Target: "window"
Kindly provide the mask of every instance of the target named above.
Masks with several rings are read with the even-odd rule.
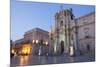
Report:
[[[91,45],[87,44],[87,50],[90,51],[90,46]]]
[[[66,16],[66,11],[64,11],[64,16]]]
[[[87,23],[88,22],[83,22],[83,25],[86,25]]]
[[[64,26],[63,25],[63,21],[60,22],[60,27]]]
[[[89,38],[89,28],[84,28],[84,32],[85,38]]]
[[[73,39],[73,34],[71,37],[72,41]]]
[[[88,22],[86,18],[83,18],[82,21],[83,21],[83,25],[86,25]]]

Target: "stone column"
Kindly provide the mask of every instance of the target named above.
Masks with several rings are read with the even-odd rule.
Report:
[[[78,33],[76,23],[75,19],[74,22],[75,20],[74,24],[75,23],[73,31],[74,35],[73,36],[74,40],[73,38],[74,42],[74,49],[75,55],[79,55],[79,48],[78,37]]]
[[[70,41],[70,20],[69,16],[70,18],[69,13],[66,17],[66,30],[67,28],[66,33],[67,37],[66,35],[67,42],[66,46],[67,44],[66,48],[68,48],[66,50],[69,55],[69,53]]]

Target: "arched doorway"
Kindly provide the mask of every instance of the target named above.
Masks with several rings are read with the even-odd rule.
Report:
[[[64,41],[61,41],[60,46],[61,44],[61,55],[64,51]]]

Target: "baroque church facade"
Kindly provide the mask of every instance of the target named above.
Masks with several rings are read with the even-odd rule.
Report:
[[[49,35],[50,35],[50,50],[52,54],[61,54],[65,53],[68,54],[73,55],[81,53],[85,53],[89,51],[89,52],[93,52],[94,55],[95,49],[95,12],[93,12],[91,13],[78,18],[75,18],[74,14],[73,13],[72,9],[67,9],[63,10],[62,8],[62,10],[56,13],[55,16],[55,24],[51,29],[51,31]]]

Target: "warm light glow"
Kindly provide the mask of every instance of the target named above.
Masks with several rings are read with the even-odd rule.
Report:
[[[27,54],[28,50],[27,48],[23,48],[22,51],[22,53]]]
[[[34,43],[35,43],[35,40],[31,41]]]
[[[48,45],[48,42],[45,42],[46,45]]]
[[[23,44],[22,50],[22,54],[30,54],[31,52],[31,45],[29,44],[25,44],[24,46]]]
[[[13,53],[14,55],[15,52],[13,48],[11,51],[11,53]]]
[[[17,55],[14,49],[12,49],[11,52],[13,54],[16,56]]]
[[[37,43],[40,41],[36,40],[36,44]]]
[[[20,65],[27,65],[28,64],[29,56],[20,56]]]

